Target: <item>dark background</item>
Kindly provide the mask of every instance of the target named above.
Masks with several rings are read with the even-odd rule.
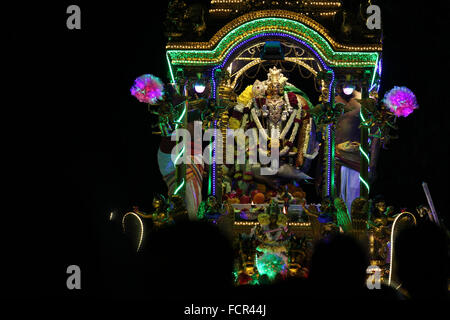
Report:
[[[111,210],[128,208],[134,204],[149,209],[154,194],[167,192],[155,160],[160,137],[151,134],[151,118],[144,105],[131,96],[129,90],[135,78],[148,72],[166,79],[165,42],[163,21],[167,4],[150,1],[135,3],[65,1],[52,5],[18,5],[4,12],[8,22],[7,35],[12,44],[7,46],[8,57],[5,61],[8,68],[6,96],[10,102],[4,106],[4,143],[5,177],[3,232],[5,279],[14,295],[35,297],[43,295],[90,296],[102,285],[100,279],[108,251],[103,250],[109,241],[105,230]],[[392,141],[388,150],[382,151],[378,167],[379,178],[373,186],[373,194],[383,193],[389,204],[413,210],[417,205],[427,203],[420,183],[427,181],[437,210],[442,219],[448,220],[448,45],[446,41],[450,8],[438,1],[419,4],[408,1],[393,1],[382,6],[384,37],[382,86],[380,96],[395,85],[408,87],[416,94],[420,107],[409,117],[398,121],[400,139]],[[71,264],[81,265],[83,290],[74,293],[66,289],[66,267]],[[75,3],[81,7],[82,30],[66,29],[66,7]]]

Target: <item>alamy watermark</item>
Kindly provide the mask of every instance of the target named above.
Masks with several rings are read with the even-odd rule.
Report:
[[[69,275],[66,281],[66,285],[69,290],[77,289],[81,289],[81,270],[79,266],[77,265],[71,265],[67,267],[66,273],[69,274]]]
[[[368,279],[367,277],[366,284],[367,288],[371,290],[376,289],[381,289],[381,268],[378,266],[374,265],[370,265],[366,270],[367,275],[368,273]]]
[[[77,5],[71,5],[67,7],[66,12],[66,13],[71,15],[66,19],[66,25],[69,30],[71,30],[75,29],[80,30],[81,28],[81,10],[79,6]]]
[[[377,5],[371,5],[367,7],[366,12],[369,15],[366,21],[366,24],[367,28],[371,30],[375,29],[380,30],[381,28],[381,10],[379,6]]]

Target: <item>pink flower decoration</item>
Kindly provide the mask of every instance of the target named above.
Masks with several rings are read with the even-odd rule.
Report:
[[[396,116],[406,117],[419,107],[415,96],[413,92],[409,89],[405,87],[399,87],[395,86],[395,87],[385,94],[383,101],[392,113],[393,112]]]
[[[150,74],[145,74],[135,79],[134,84],[130,90],[132,95],[134,96],[141,102],[152,104],[156,104],[160,100],[162,99],[164,91],[164,86],[161,80],[157,77]]]

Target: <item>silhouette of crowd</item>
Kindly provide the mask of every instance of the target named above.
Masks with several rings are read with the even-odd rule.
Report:
[[[236,258],[230,241],[215,225],[204,222],[182,221],[156,231],[147,233],[141,249],[137,252],[119,226],[110,225],[105,235],[106,243],[103,251],[101,274],[102,280],[98,286],[97,295],[106,296],[133,298],[194,301],[201,300],[221,301],[229,299],[239,299],[254,300],[260,303],[264,301],[294,301],[300,299],[373,299],[400,300],[429,298],[448,299],[447,283],[449,274],[448,249],[448,235],[438,226],[431,223],[424,223],[403,230],[396,239],[394,248],[398,265],[397,272],[401,285],[398,289],[383,284],[380,289],[368,289],[366,282],[366,270],[368,266],[367,249],[351,237],[343,234],[339,234],[315,244],[309,267],[310,271],[308,278],[289,278],[285,280],[277,277],[274,282],[261,277],[258,285],[233,286],[233,265]]]

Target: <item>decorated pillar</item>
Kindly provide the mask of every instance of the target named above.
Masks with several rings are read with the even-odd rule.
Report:
[[[176,121],[176,128],[186,128],[187,124],[188,104],[189,104],[188,99],[187,87],[186,86],[187,82],[181,69],[177,74],[177,81],[178,85],[182,92],[185,98],[184,105],[182,110]],[[183,197],[185,196],[186,182],[186,165],[184,161],[176,165],[176,186],[173,194]],[[178,156],[182,157],[184,152],[186,151],[184,147]],[[190,141],[188,145],[190,146]]]
[[[335,124],[336,120],[335,99],[334,100],[335,92],[335,80],[334,73],[331,69],[321,72],[318,76],[318,80],[322,82],[322,95],[321,100],[322,100],[320,116],[317,117],[319,126],[322,127],[324,148],[324,171],[322,192],[322,196],[334,198],[335,194]]]
[[[360,197],[368,198],[370,190],[369,179],[369,166],[370,162],[369,151],[369,130],[371,129],[364,126],[361,126],[360,133]],[[371,75],[371,70],[366,70],[363,75],[363,79],[361,81],[361,99],[364,100],[369,98],[369,79]],[[369,116],[369,112],[362,102],[360,110],[360,122],[365,123]]]

